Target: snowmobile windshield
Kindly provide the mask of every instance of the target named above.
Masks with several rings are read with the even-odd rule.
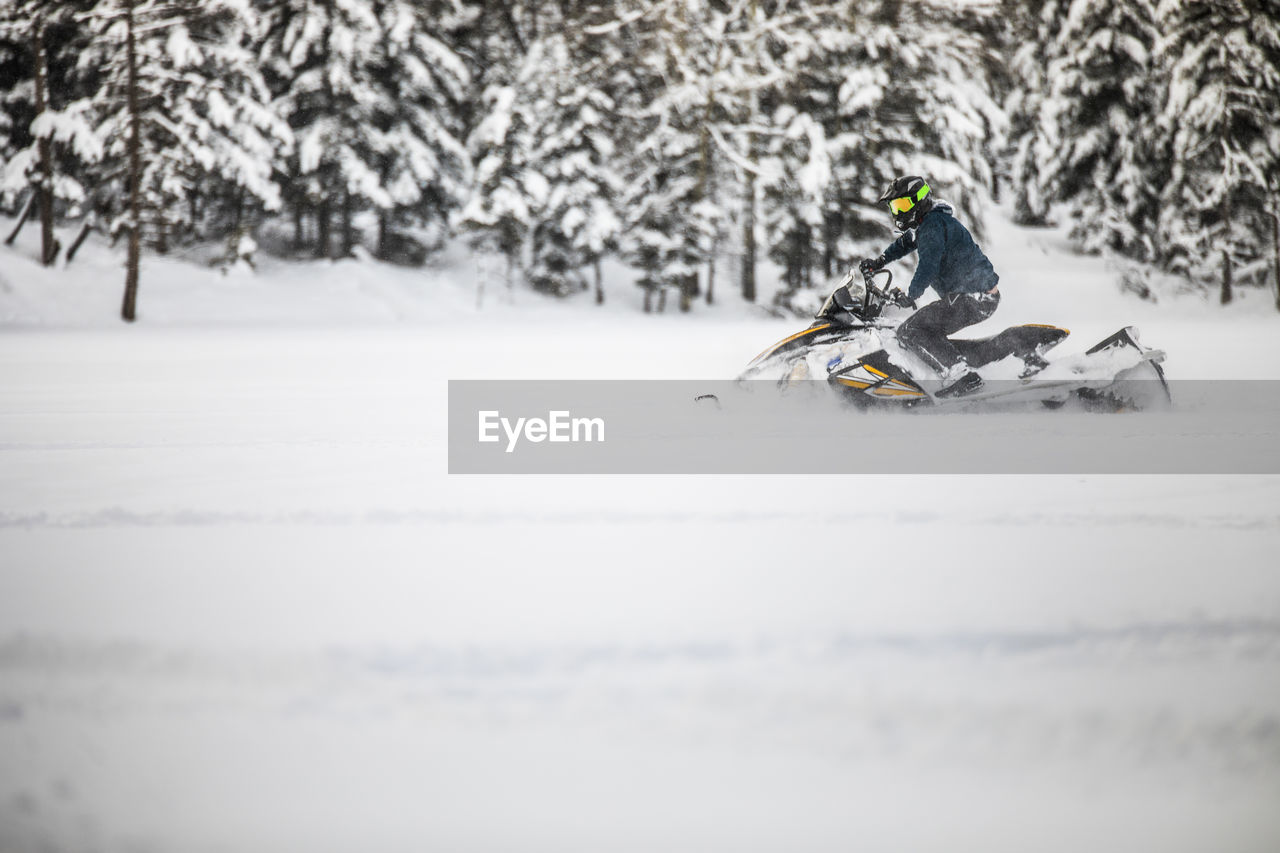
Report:
[[[865,303],[867,290],[864,282],[855,279],[849,283],[844,287],[852,306],[840,305],[847,310],[860,310]]]
[[[831,318],[836,311],[841,311],[853,314],[860,314],[865,306],[866,294],[866,287],[864,283],[856,280],[851,277],[835,288],[827,298],[816,316],[820,318]]]

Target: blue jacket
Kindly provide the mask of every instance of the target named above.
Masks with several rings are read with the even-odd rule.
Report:
[[[919,251],[919,262],[908,291],[909,298],[919,299],[931,285],[939,294],[984,292],[996,287],[999,279],[991,263],[974,241],[969,231],[953,217],[951,205],[939,200],[923,218],[919,226],[904,233],[884,251],[885,262],[897,260],[914,250]]]

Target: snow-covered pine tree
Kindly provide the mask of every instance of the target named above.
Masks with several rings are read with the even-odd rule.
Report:
[[[10,26],[0,25],[0,168],[12,157],[15,151],[25,147],[25,139],[17,138],[23,123],[18,111],[29,108],[31,98],[25,91],[25,81],[29,74],[30,62],[25,61],[22,43],[25,38],[22,26]],[[0,188],[0,204],[7,206],[10,199],[4,195],[4,190]],[[16,7],[10,7],[9,13],[17,19],[13,12]]]
[[[538,10],[522,2],[504,3],[497,0],[473,0],[483,12],[466,34],[465,49],[477,68],[472,87],[480,93],[472,99],[466,144],[473,166],[467,202],[456,218],[456,225],[478,252],[502,254],[506,261],[506,283],[509,288],[523,272],[525,254],[535,223],[536,211],[546,200],[550,188],[545,178],[528,166],[540,120],[530,91],[520,89],[521,82],[535,80],[538,56],[529,57],[538,31]]]
[[[770,117],[774,130],[763,140],[762,173],[765,177],[762,188],[765,205],[764,224],[769,257],[784,270],[784,290],[777,295],[785,302],[789,293],[814,286],[813,273],[815,267],[826,268],[821,259],[825,204],[831,185],[831,170],[823,124],[807,110],[804,101],[798,99],[799,107],[784,102],[776,108]]]
[[[829,200],[831,168],[827,137],[831,127],[830,63],[836,55],[832,47],[848,34],[831,0],[810,0],[802,3],[767,0],[740,0],[730,4],[709,4],[713,25],[709,34],[716,51],[707,86],[715,110],[708,113],[711,148],[725,187],[717,193],[721,222],[734,218],[740,238],[742,295],[749,300],[755,299],[756,236],[764,236],[766,255],[783,267],[787,291],[810,285],[815,265],[826,271],[831,259],[826,256],[824,209]]]
[[[1171,270],[1206,282],[1219,275],[1221,302],[1231,301],[1233,281],[1263,281],[1273,273],[1280,305],[1280,111],[1280,20],[1274,0],[1164,0],[1158,9],[1163,37],[1157,55],[1169,74],[1168,96],[1159,123],[1173,168],[1161,199],[1160,232],[1163,261]]]
[[[27,49],[21,52],[29,56],[33,95],[31,105],[35,120],[45,124],[53,109],[50,103],[49,74],[48,28],[50,15],[57,12],[46,2],[27,1],[14,4],[0,16],[0,37],[11,44],[22,44],[25,40]],[[52,141],[48,130],[31,132],[31,143],[17,157],[16,167],[7,175],[6,183],[23,183],[31,186],[31,199],[22,215],[24,222],[33,202],[38,209],[41,222],[41,261],[47,266],[53,263],[58,250],[54,232],[54,190],[55,172]],[[11,242],[21,227],[21,221],[6,242]]]
[[[650,134],[633,153],[627,174],[628,190],[623,199],[627,225],[623,243],[623,257],[641,272],[637,283],[644,291],[645,311],[653,310],[655,295],[657,311],[664,309],[668,292],[674,291],[680,296],[682,310],[689,310],[696,290],[699,267],[709,253],[715,227],[707,215],[712,209],[698,205],[701,182],[696,164],[700,156],[697,132],[686,128],[675,131],[668,129]],[[665,104],[654,103],[661,110]]]
[[[473,17],[457,0],[410,2],[406,0],[382,0],[374,6],[381,32],[373,75],[376,87],[366,139],[377,167],[377,173],[359,172],[359,194],[378,211],[377,256],[385,260],[401,255],[397,226],[408,220],[443,227],[451,213],[465,202],[471,163],[462,139],[465,133],[461,106],[470,97],[471,73],[453,46],[456,32]]]
[[[988,164],[992,174],[990,189],[995,201],[1001,201],[1009,182],[1007,150],[1009,141],[1009,116],[1005,104],[1015,86],[1009,58],[1022,37],[1018,22],[1013,20],[1014,10],[1021,4],[1021,0],[983,0],[979,3],[954,4],[949,24],[975,41],[978,48],[971,62],[981,69],[974,77],[982,82],[989,111],[981,117],[989,123],[982,141],[983,160]]]
[[[725,24],[726,36],[732,35],[732,48],[727,55],[727,68],[718,76],[729,81],[736,81],[738,98],[727,106],[724,131],[714,137],[727,156],[740,185],[741,212],[738,218],[741,238],[740,289],[742,299],[753,303],[757,297],[757,234],[761,220],[761,131],[765,129],[763,91],[768,86],[763,71],[770,66],[767,40],[765,36],[770,9],[762,5],[761,0],[749,0],[735,5],[733,18]]]
[[[841,23],[833,20],[834,6],[824,1],[762,7],[741,38],[744,72],[734,75],[753,82],[758,95],[754,118],[742,111],[745,121],[766,131],[755,135],[755,151],[760,169],[757,176],[763,204],[763,220],[768,256],[784,270],[784,288],[775,298],[785,303],[795,291],[812,286],[815,266],[825,275],[830,259],[825,257],[824,242],[828,197],[833,187],[827,133],[833,111],[829,88],[829,45],[841,38]]]
[[[643,201],[648,187],[655,186],[680,210],[673,227],[688,227],[678,245],[667,240],[672,224],[664,223],[658,204],[643,212],[639,241],[631,241],[633,261],[646,271],[640,282],[648,297],[674,286],[681,293],[681,307],[687,309],[698,286],[698,267],[704,267],[707,302],[713,302],[717,258],[723,243],[738,246],[741,296],[748,301],[756,299],[757,234],[763,221],[764,188],[769,175],[763,139],[770,133],[766,117],[780,83],[771,51],[783,48],[769,33],[783,30],[776,0],[732,0],[725,2],[673,0],[656,5],[636,3],[619,13],[624,50],[636,83],[628,89],[632,102],[626,110],[637,122],[628,129],[624,161],[633,193]],[[667,265],[670,275],[648,274]]]
[[[1058,144],[1057,129],[1046,107],[1051,85],[1047,69],[1059,59],[1058,51],[1064,47],[1059,36],[1073,0],[1012,0],[1005,10],[1012,27],[1011,49],[1007,58],[1013,85],[1003,104],[1008,115],[1009,171],[1014,220],[1017,224],[1040,226],[1048,224],[1049,207],[1052,201],[1042,181],[1041,164],[1050,160]]]
[[[645,308],[650,311],[656,294],[658,311],[663,308],[668,290],[679,294],[681,310],[689,310],[699,289],[699,270],[712,259],[718,237],[727,226],[727,214],[717,197],[716,123],[732,111],[731,92],[742,90],[743,81],[733,81],[727,73],[731,47],[724,34],[731,19],[741,14],[743,3],[723,4],[702,0],[667,0],[656,5],[636,2],[619,4],[611,34],[623,43],[631,83],[620,95],[620,111],[626,115],[622,168],[627,187],[621,206],[627,213],[623,256],[641,272],[637,284],[645,290]]]
[[[810,38],[795,54],[803,59],[788,75],[794,94],[784,101],[803,105],[803,127],[793,125],[785,135],[808,144],[804,161],[795,163],[787,170],[796,177],[809,176],[804,227],[815,233],[816,252],[809,252],[823,278],[836,274],[858,253],[856,245],[874,233],[878,239],[883,232],[883,212],[864,207],[861,199],[871,192],[873,199],[887,179],[869,177],[867,172],[876,155],[877,143],[894,128],[882,128],[874,122],[875,106],[885,92],[892,69],[878,65],[867,53],[865,40],[866,14],[861,4],[832,2],[817,4],[809,13],[811,19],[799,29]],[[787,277],[797,287],[809,278],[809,273],[794,271]],[[787,118],[785,108],[774,118]]]
[[[628,189],[622,200],[627,216],[622,256],[641,273],[636,283],[644,290],[644,309],[650,311],[655,307],[660,311],[664,309],[668,292],[674,290],[683,297],[682,305],[688,308],[702,255],[699,249],[703,239],[711,236],[710,229],[700,228],[693,214],[693,207],[700,184],[695,163],[699,156],[697,134],[686,128],[673,132],[667,128],[658,131],[656,126],[631,153],[626,174]],[[654,104],[661,110],[664,104]]]
[[[91,131],[77,113],[59,109],[72,100],[66,74],[83,42],[78,39],[74,21],[77,4],[44,0],[20,0],[0,13],[0,54],[7,56],[12,83],[0,97],[5,105],[0,123],[0,133],[8,132],[8,145],[0,149],[0,196],[18,196],[30,189],[19,223],[6,242],[12,242],[29,213],[37,209],[41,225],[41,259],[47,266],[53,263],[61,249],[54,233],[56,205],[76,209],[85,199],[84,189],[76,178],[78,156],[97,157],[97,147]],[[85,153],[78,150],[79,145],[87,146]]]
[[[295,248],[304,246],[306,218],[314,221],[312,253],[322,258],[332,255],[335,218],[340,232],[339,254],[349,255],[360,238],[355,218],[364,210],[376,211],[378,257],[417,258],[425,248],[400,236],[399,227],[409,223],[430,225],[441,231],[449,214],[464,202],[470,165],[465,148],[463,106],[471,95],[471,72],[454,46],[458,31],[476,16],[458,0],[284,0],[256,0],[268,33],[260,51],[275,110],[288,122],[299,142],[280,175],[286,202],[293,212]]]
[[[1070,5],[1046,72],[1050,87],[1041,112],[1046,145],[1038,151],[1048,156],[1040,163],[1038,184],[1049,198],[1066,203],[1072,222],[1071,234],[1087,252],[1109,251],[1140,260],[1153,258],[1155,225],[1164,164],[1152,154],[1151,130],[1161,94],[1160,78],[1152,71],[1151,54],[1157,36],[1154,0],[1076,0]]]
[[[585,289],[587,267],[595,268],[598,300],[603,298],[598,265],[605,252],[615,245],[620,224],[613,208],[619,185],[612,164],[616,132],[613,99],[609,93],[618,64],[607,40],[596,39],[585,29],[601,11],[564,3],[536,8],[518,4],[488,19],[507,23],[477,33],[473,55],[494,60],[483,69],[484,89],[468,145],[476,164],[472,196],[458,222],[477,246],[506,255],[509,282],[518,271],[536,290],[561,295]]]
[[[537,120],[531,113],[532,104],[518,99],[515,83],[492,80],[479,97],[481,117],[466,141],[474,165],[470,198],[458,216],[458,228],[468,234],[474,248],[483,252],[498,252],[505,257],[507,265],[507,285],[512,286],[522,263],[524,249],[534,226],[534,209],[545,201],[549,187],[542,176],[526,168]]]
[[[366,78],[357,81],[350,63],[362,63],[371,55],[377,40],[376,20],[367,2],[339,8],[330,0],[288,0],[279,4],[258,0],[258,10],[266,24],[268,34],[260,50],[261,64],[273,97],[272,110],[289,124],[297,143],[280,176],[285,204],[291,209],[294,223],[294,249],[304,249],[304,221],[309,215],[314,221],[312,252],[318,257],[330,257],[332,246],[331,234],[334,202],[341,203],[339,164],[343,142],[357,137],[368,125],[368,115],[348,115],[348,107],[354,111],[351,89],[369,84]],[[366,165],[365,172],[375,171],[373,165]]]
[[[372,0],[258,0],[257,4],[268,31],[260,54],[276,114],[288,123],[298,143],[287,161],[282,180],[286,203],[293,209],[296,248],[303,246],[303,218],[309,214],[315,223],[312,251],[317,258],[333,256],[333,221],[337,218],[341,233],[340,255],[350,253],[356,241],[354,214],[375,196],[384,201],[376,137],[372,132],[378,110],[392,111],[377,77],[382,31]]]
[[[570,21],[564,21],[560,27],[547,28],[531,49],[521,82],[517,90],[533,104],[530,114],[536,124],[526,167],[547,180],[547,191],[536,208],[528,280],[535,289],[560,295],[588,288],[586,273],[589,267],[595,274],[597,302],[604,301],[598,264],[606,251],[616,245],[621,224],[614,207],[622,188],[610,164],[616,147],[612,138],[615,101],[608,93],[611,57]]]
[[[270,173],[280,151],[290,143],[289,130],[266,106],[267,94],[250,49],[256,21],[249,8],[239,0],[100,0],[79,17],[89,37],[80,59],[80,72],[94,84],[92,94],[67,109],[89,117],[103,154],[90,179],[99,187],[117,186],[119,197],[128,199],[128,208],[114,219],[112,230],[125,229],[129,235],[129,257],[123,318],[134,320],[140,249],[144,234],[162,252],[174,236],[192,232],[212,217],[219,228],[226,228],[248,202],[273,210],[280,202]]]

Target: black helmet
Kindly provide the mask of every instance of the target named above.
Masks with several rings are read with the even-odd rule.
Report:
[[[933,206],[933,200],[930,196],[930,187],[921,176],[904,176],[894,179],[879,199],[877,203],[888,203],[896,228],[904,232],[919,225],[922,218]]]

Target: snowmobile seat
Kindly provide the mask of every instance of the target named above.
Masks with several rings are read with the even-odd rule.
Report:
[[[1035,324],[1026,324],[1007,328],[997,334],[985,338],[969,339],[951,339],[953,343],[971,366],[980,366],[998,361],[1010,355],[1015,355],[1025,361],[1029,359],[1036,360],[1046,351],[1059,343],[1068,336],[1069,330],[1054,326]]]

